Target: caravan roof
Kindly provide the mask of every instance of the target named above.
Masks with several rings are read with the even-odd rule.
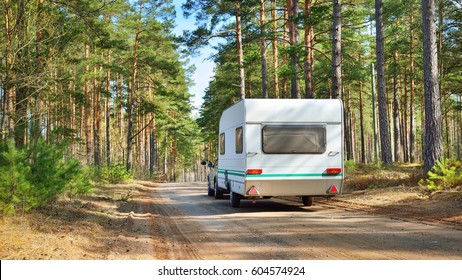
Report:
[[[246,122],[279,122],[304,123],[308,122],[313,123],[338,123],[342,121],[342,105],[341,100],[337,99],[246,99],[240,101],[223,112],[220,122],[220,127],[225,128],[229,126],[225,123],[236,123],[241,122],[245,119]]]

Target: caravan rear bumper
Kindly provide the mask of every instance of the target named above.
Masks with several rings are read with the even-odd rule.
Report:
[[[343,180],[339,175],[339,178],[328,178],[297,179],[259,180],[246,180],[245,187],[241,194],[246,197],[259,196],[320,196],[340,194],[343,186]]]
[[[316,173],[296,174],[280,174],[270,173],[254,175],[248,174],[244,172],[219,170],[218,179],[218,184],[220,188],[235,192],[245,197],[281,196],[318,196],[333,195],[341,193],[343,185],[343,173],[331,175],[326,173],[314,174]]]

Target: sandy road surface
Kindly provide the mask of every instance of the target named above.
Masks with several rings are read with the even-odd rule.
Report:
[[[149,191],[152,202],[150,211],[156,216],[156,232],[162,237],[154,247],[158,257],[165,259],[276,259],[438,259],[462,259],[462,230],[444,225],[430,225],[419,222],[410,222],[387,216],[358,211],[351,211],[325,204],[319,204],[304,208],[301,203],[280,199],[261,200],[254,204],[250,201],[242,200],[240,209],[230,208],[228,199],[219,200],[206,196],[206,187],[204,183],[171,184],[150,185]]]

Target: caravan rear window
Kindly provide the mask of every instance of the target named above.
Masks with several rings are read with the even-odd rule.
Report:
[[[262,132],[262,148],[264,153],[269,154],[323,154],[326,150],[326,130],[325,126],[317,125],[294,126],[274,125],[268,125],[263,127]]]

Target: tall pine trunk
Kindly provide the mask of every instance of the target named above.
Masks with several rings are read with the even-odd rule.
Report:
[[[393,116],[394,138],[394,153],[395,161],[399,163],[402,159],[401,156],[401,152],[400,122],[399,107],[400,109],[398,93],[399,89],[398,84],[398,51],[395,49],[393,52],[393,60],[394,64],[393,75]]]
[[[267,55],[266,40],[266,27],[265,29],[266,23],[266,17],[265,0],[260,0],[260,41],[261,63],[261,68],[262,82],[262,97],[264,98],[268,98],[267,72],[267,60],[266,53]]]
[[[361,163],[366,163],[366,154],[364,126],[364,118],[363,105],[364,107],[363,100],[363,83],[361,80],[359,83],[359,102],[360,122],[360,132],[361,152]]]
[[[288,8],[285,8],[283,14],[284,21],[283,30],[283,49],[286,49],[289,41],[288,26],[289,17]],[[283,98],[287,98],[288,96],[288,88],[287,84],[288,82],[287,75],[283,75],[282,86],[282,92]],[[284,55],[283,58],[282,64],[285,65],[288,63],[287,55]]]
[[[240,100],[245,99],[245,82],[244,61],[243,55],[242,34],[241,12],[241,9],[240,0],[236,0],[236,38],[237,45],[238,61],[239,74],[240,82]]]
[[[292,48],[290,52],[291,68],[292,73],[291,76],[291,98],[296,99],[300,99],[300,85],[298,77],[299,67],[298,58],[298,54],[295,46],[299,43],[299,34],[297,25],[298,7],[298,0],[287,0],[288,19],[289,33],[289,43]]]
[[[401,117],[402,123],[401,135],[403,144],[403,161],[405,162],[409,162],[409,136],[408,138],[409,133],[408,110],[409,106],[408,101],[409,103],[409,92],[407,84],[408,84],[408,79],[409,77],[407,68],[406,70],[405,68],[403,77],[404,92],[403,103],[402,101],[401,109],[403,113]]]
[[[422,0],[423,41],[424,59],[424,85],[425,107],[425,141],[424,164],[424,168],[426,172],[430,171],[435,164],[443,156],[442,133],[442,123],[440,107],[440,96],[438,78],[438,65],[436,39],[435,8],[434,0]]]
[[[99,168],[101,167],[101,116],[102,112],[101,105],[101,93],[99,83],[99,75],[102,71],[101,67],[98,69],[96,65],[94,66],[93,89],[93,139],[94,147],[93,151],[94,159],[94,165]],[[97,55],[96,46],[93,54]]]
[[[409,112],[409,159],[411,163],[416,162],[415,155],[415,140],[414,125],[415,127],[414,114],[415,80],[415,75],[414,52],[414,32],[412,26],[414,21],[413,12],[414,11],[413,6],[413,0],[410,3],[410,35],[410,89]]]
[[[439,94],[445,96],[443,89],[443,81],[446,77],[444,71],[444,62],[442,57],[444,37],[444,29],[445,25],[444,20],[444,9],[446,1],[438,0],[438,37],[437,56],[438,64],[439,90]],[[446,158],[451,158],[451,151],[452,151],[449,147],[451,146],[451,142],[449,120],[449,111],[444,114],[446,125],[444,126],[445,130],[445,140],[447,149],[446,150]]]
[[[272,23],[273,21],[272,30],[273,35],[272,42],[273,64],[273,78],[274,94],[275,98],[279,98],[279,82],[277,70],[278,70],[278,42],[277,29],[278,25],[277,20],[277,0],[272,0]]]
[[[354,127],[353,129],[351,118],[352,114],[351,113],[351,98],[350,91],[347,91],[347,93],[345,97],[344,106],[344,114],[345,138],[346,156],[347,160],[351,160],[354,158],[353,155],[353,147],[352,134]]]
[[[142,27],[138,26],[135,35],[135,43],[134,43],[132,71],[130,85],[130,92],[128,98],[128,113],[127,136],[127,141],[126,170],[130,171],[132,166],[133,156],[132,146],[133,142],[133,129],[134,107],[134,100],[136,88],[136,82],[138,66],[138,56],[139,40],[139,36],[141,32],[141,28]]]
[[[28,116],[27,112],[28,108],[30,89],[26,82],[20,82],[15,85],[16,91],[15,103],[14,125],[14,135],[16,147],[24,147],[26,143],[26,132],[28,124]],[[28,54],[26,50],[27,43],[26,32],[26,25],[25,4],[25,0],[17,0],[17,13],[15,21],[15,25],[13,30],[17,35],[17,50],[15,56],[15,61],[19,62],[19,64],[28,60]],[[21,70],[17,70],[18,78],[22,77]]]
[[[152,179],[155,173],[156,154],[155,137],[155,113],[153,112],[149,112],[147,117],[151,120],[147,128],[148,133],[149,145],[149,174]],[[152,88],[151,79],[148,75],[148,97],[150,101],[154,104],[154,99],[152,95]]]
[[[106,78],[105,85],[106,89],[105,108],[105,122],[106,144],[106,164],[109,166],[111,163],[111,137],[110,132],[111,128],[110,117],[111,111],[110,113],[111,93],[111,72],[109,68],[106,72]],[[109,49],[107,52],[107,57],[106,57],[108,65],[112,64],[111,63],[111,55]]]
[[[333,19],[332,42],[332,98],[341,98],[341,91],[342,87],[341,80],[341,61],[342,57],[341,48],[341,4],[341,0],[333,0]]]
[[[384,165],[392,165],[392,156],[390,140],[389,127],[387,113],[387,106],[385,70],[384,38],[383,31],[383,17],[382,0],[375,0],[376,31],[376,42],[377,76],[378,97],[379,119],[380,138],[381,150],[381,159]]]
[[[305,96],[305,98],[310,99],[314,97],[313,88],[312,78],[313,74],[313,52],[312,48],[313,42],[313,28],[310,22],[311,18],[311,12],[312,0],[305,0],[305,35],[304,39],[305,45],[305,52],[306,52],[304,60]]]
[[[76,66],[75,63],[72,67],[72,78],[70,82],[69,89],[71,93],[69,97],[70,117],[70,128],[71,130],[76,132],[76,113],[75,102],[73,94],[75,94],[76,88]],[[70,149],[73,156],[77,156],[76,153],[76,146],[75,141],[72,141]],[[41,115],[40,111],[38,111],[38,115]]]
[[[87,165],[92,165],[92,150],[91,127],[91,123],[92,117],[91,115],[92,101],[90,89],[90,83],[88,79],[89,78],[85,78],[84,85],[84,94],[86,99],[85,101],[84,110],[85,126],[86,160]],[[85,52],[84,57],[86,65],[85,68],[85,73],[88,75],[90,71],[89,61],[90,53],[90,46],[88,42],[85,42]]]
[[[10,0],[5,0],[4,21],[5,27],[5,39],[6,69],[6,73],[4,87],[5,92],[4,103],[5,103],[6,135],[8,138],[12,139],[14,135],[13,133],[15,124],[13,116],[15,115],[16,94],[16,90],[13,82],[15,79],[15,73],[13,69],[14,55],[12,39],[13,33],[11,9],[10,8]]]

